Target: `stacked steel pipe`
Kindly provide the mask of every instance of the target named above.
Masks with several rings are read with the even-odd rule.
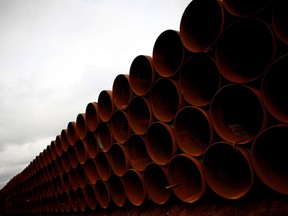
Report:
[[[69,122],[67,126],[23,171],[12,178],[0,192],[0,211],[6,214],[23,213],[51,213],[95,211],[109,208],[112,204],[121,207],[128,203],[138,207],[149,200],[160,205],[170,200],[172,192],[180,201],[197,205],[197,201],[203,197],[208,188],[221,197],[229,200],[242,198],[248,194],[255,183],[255,177],[259,178],[266,186],[277,193],[288,195],[288,124],[288,87],[285,73],[288,69],[288,13],[285,1],[275,0],[251,0],[247,1],[225,0],[192,0],[182,15],[179,31],[167,30],[161,33],[155,42],[152,56],[140,55],[133,60],[128,74],[120,74],[115,78],[112,90],[104,90],[99,94],[98,101],[89,103],[85,112],[78,114],[75,121]]]

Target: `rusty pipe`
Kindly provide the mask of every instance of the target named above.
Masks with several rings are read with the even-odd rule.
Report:
[[[111,172],[111,167],[110,158],[108,154],[109,153],[107,153],[100,151],[95,158],[95,161],[97,172],[100,178],[106,181],[108,180],[110,176],[112,171]]]
[[[131,88],[136,95],[139,96],[144,96],[148,94],[156,78],[156,72],[154,66],[154,62],[152,57],[145,55],[138,55],[138,56],[134,58],[133,62],[131,64],[129,74],[129,81]]]
[[[95,185],[95,192],[96,198],[100,207],[104,209],[108,208],[110,203],[110,195],[108,187],[106,181],[105,183],[102,179],[98,179]]]
[[[127,198],[123,182],[121,178],[121,177],[118,176],[114,174],[112,174],[108,180],[108,187],[110,194],[112,200],[116,206],[121,207],[125,205]]]
[[[180,72],[179,86],[184,99],[191,105],[200,106],[205,106],[209,104],[217,91],[220,87],[221,77],[217,67],[213,58],[206,54],[200,53],[202,54],[196,54],[192,56],[184,63],[182,68]]]
[[[182,41],[184,45],[189,51],[194,52],[207,52],[213,49],[212,47],[219,37],[221,35],[225,20],[224,10],[220,1],[210,0],[192,0],[186,8],[181,18],[180,27],[180,34]]]
[[[128,107],[128,121],[131,128],[135,133],[139,135],[143,135],[146,131],[148,127],[152,122],[153,120],[153,116],[149,100],[143,97],[138,96],[134,96],[130,101]]]
[[[61,157],[63,151],[62,146],[62,144],[61,135],[57,135],[56,138],[56,152],[59,157]]]
[[[77,115],[76,122],[76,126],[79,138],[79,139],[83,140],[86,136],[88,128],[87,129],[87,125],[86,114],[84,113],[80,113]]]
[[[71,168],[69,172],[68,173],[69,181],[72,189],[77,189],[75,188],[79,187],[79,181],[77,177],[76,169],[75,168]]]
[[[96,102],[90,102],[86,107],[85,116],[86,114],[86,123],[88,130],[93,131],[95,131],[97,127],[101,120],[100,119],[99,114],[98,103]]]
[[[288,54],[285,54],[274,61],[265,74],[262,80],[261,92],[262,94],[263,102],[270,114],[280,121],[284,123],[288,124],[288,103],[286,95],[288,90],[286,75],[286,72],[288,68]]]
[[[99,147],[97,141],[96,133],[92,131],[88,131],[88,132],[85,139],[87,150],[88,156],[92,158],[95,158],[99,150]]]
[[[116,175],[120,177],[124,175],[127,170],[129,169],[130,165],[128,159],[128,154],[125,146],[117,143],[114,143],[111,147],[108,153],[110,156],[110,161],[111,169]]]
[[[150,95],[150,102],[152,111],[154,115],[159,121],[166,122],[170,122],[174,119],[176,114],[182,107],[184,103],[183,100],[182,95],[180,91],[179,84],[177,81],[167,78],[161,78],[156,81],[151,90]]]
[[[209,187],[218,195],[224,198],[229,199],[238,199],[246,195],[251,189],[253,185],[254,179],[254,173],[249,153],[245,148],[228,143],[224,141],[220,141],[213,144],[206,150],[203,156],[203,167],[206,180]]]
[[[186,106],[179,111],[176,116],[174,120],[174,127],[175,137],[177,145],[181,150],[183,152],[192,156],[199,156],[203,154],[205,150],[213,141],[213,130],[210,121],[208,112],[201,108],[194,106]]]
[[[61,158],[63,166],[63,168],[65,172],[69,172],[69,171],[71,167],[71,165],[69,157],[68,152],[63,152]]]
[[[62,129],[60,137],[61,139],[62,148],[63,152],[67,152],[68,149],[70,145],[68,138],[67,131],[67,129]]]
[[[128,139],[130,135],[131,131],[128,120],[127,115],[127,113],[128,112],[117,109],[113,114],[112,116],[110,126],[111,124],[111,130],[112,134],[116,141],[117,142],[120,144],[124,144]]]
[[[75,170],[76,172],[76,176],[78,180],[79,186],[80,187],[83,189],[88,182],[88,180],[87,176],[85,172],[84,166],[82,164],[78,164]]]
[[[146,133],[145,140],[147,151],[151,159],[156,163],[160,165],[164,165],[168,164],[172,157],[176,154],[177,150],[176,142],[173,130],[173,128],[169,125],[165,123],[161,122],[153,122],[148,128]]]
[[[277,36],[284,44],[288,45],[288,33],[287,28],[288,24],[287,20],[287,13],[285,1],[281,1],[277,0],[278,1],[274,1],[272,11],[272,24],[274,31]],[[267,1],[269,0],[265,0]]]
[[[164,31],[157,37],[157,38],[154,44],[152,57],[154,62],[154,66],[156,70],[157,73],[162,77],[168,77],[177,76],[177,75],[182,64],[185,60],[185,53],[186,51],[182,43],[179,32],[174,30],[169,29]]]
[[[147,197],[147,195],[144,184],[142,172],[137,171],[133,169],[130,169],[126,171],[126,173],[121,178],[123,181],[124,187],[126,192],[127,198],[134,206],[139,206],[143,204]]]
[[[116,108],[120,110],[122,110],[126,109],[129,103],[129,102],[133,95],[133,92],[130,86],[129,79],[129,75],[127,74],[118,74],[114,80],[112,88],[113,102],[114,103]]]
[[[144,170],[146,165],[148,164],[150,160],[146,147],[145,139],[141,136],[136,134],[132,134],[127,142],[126,146],[128,154],[127,154],[130,165],[136,170],[138,171],[142,171]]]
[[[69,192],[69,196],[68,194],[70,204],[72,211],[73,212],[77,212],[78,210],[78,199],[77,194],[75,189],[71,188]]]
[[[60,174],[60,176],[62,183],[63,187],[63,191],[67,192],[67,194],[70,190],[71,189],[71,185],[68,173],[67,172],[63,172],[61,176]]]
[[[74,146],[76,153],[77,159],[80,164],[84,164],[87,158],[87,151],[86,142],[83,140],[79,139],[75,144]]]
[[[78,186],[76,190],[77,198],[78,208],[79,208],[81,212],[85,212],[85,211],[87,208],[87,203],[85,197],[85,192],[84,188],[79,187]]]
[[[110,148],[113,143],[114,139],[113,135],[111,131],[111,128],[110,123],[105,122],[101,122],[98,126],[96,130],[96,135],[98,144],[101,151],[108,152]]]
[[[272,0],[256,0],[252,1],[246,0],[236,1],[238,0],[222,0],[221,3],[228,12],[232,15],[238,17],[243,17],[254,16],[259,13],[267,7],[271,1]]]
[[[244,85],[234,84],[228,84],[220,89],[215,95],[210,105],[210,116],[211,124],[216,133],[224,140],[228,142],[240,144],[244,144],[249,142],[253,140],[257,133],[266,127],[267,123],[267,114],[261,98],[260,92],[258,89]]]
[[[112,91],[110,90],[102,90],[99,95],[98,98],[98,107],[99,115],[100,119],[104,122],[108,122],[110,119],[115,109],[115,104],[114,106]]]
[[[77,141],[78,140],[80,139],[78,134],[76,122],[72,121],[68,123],[67,130],[67,134],[69,142],[73,147],[74,145]]]
[[[150,162],[145,168],[144,173],[143,171],[144,179],[144,183],[147,193],[149,197],[154,203],[159,204],[165,204],[169,200],[171,192],[171,189],[166,187],[169,185],[167,175],[167,168],[164,167],[157,164],[153,162]]]
[[[95,184],[96,182],[99,177],[97,170],[96,163],[94,159],[92,158],[88,158],[84,164],[84,167],[85,173],[87,176],[88,180],[91,184]]]
[[[254,169],[256,173],[263,182],[270,188],[275,191],[283,194],[288,195],[288,184],[287,186],[288,178],[287,168],[288,164],[287,151],[287,146],[288,136],[287,138],[288,130],[288,125],[284,124],[278,124],[269,127],[259,133],[254,140],[252,145],[251,158]]]
[[[76,151],[74,147],[75,146],[70,146],[68,149],[67,153],[68,155],[71,166],[71,167],[75,169],[77,166],[79,162],[77,156]]]
[[[56,141],[54,140],[52,141],[51,141],[50,145],[51,155],[52,161],[56,159],[57,155],[56,148]]]
[[[235,83],[247,83],[255,80],[262,75],[269,65],[273,60],[275,53],[275,39],[274,34],[271,28],[267,23],[255,18],[246,18],[237,20],[229,25],[223,32],[217,43],[215,51],[215,61],[220,73],[228,80]]]
[[[206,191],[206,184],[204,176],[202,162],[201,164],[200,160],[190,156],[182,153],[183,154],[178,154],[173,157],[170,161],[168,165],[168,171],[167,176],[169,184],[168,188],[172,188],[172,190],[177,197],[184,202],[189,203],[194,203],[202,198]]]
[[[90,183],[88,183],[85,187],[84,189],[85,193],[84,192],[86,203],[87,201],[87,206],[88,206],[90,210],[95,210],[97,205],[97,200],[96,196],[95,185]]]

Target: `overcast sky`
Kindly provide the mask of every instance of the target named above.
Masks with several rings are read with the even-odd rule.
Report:
[[[89,102],[97,101],[99,93],[105,89],[112,89],[112,85],[115,78],[120,73],[129,74],[129,68],[134,58],[139,55],[152,55],[153,46],[158,36],[167,29],[179,30],[181,17],[190,0],[69,0],[0,0],[0,159],[0,189],[13,177],[20,172],[61,133],[61,130],[67,128],[69,121],[75,121],[78,114],[85,111],[86,107]]]

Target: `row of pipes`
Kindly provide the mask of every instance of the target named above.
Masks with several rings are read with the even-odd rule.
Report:
[[[104,90],[99,93],[98,102],[92,102],[87,105],[85,112],[78,114],[76,120],[69,122],[67,126],[23,171],[12,178],[0,192],[0,212],[7,214],[22,213],[45,213],[78,212],[101,209],[106,209],[113,204],[119,207],[124,206],[128,201],[136,207],[150,200],[157,204],[167,203],[173,193],[180,200],[187,203],[195,203],[204,196],[208,187],[222,198],[229,199],[239,199],[248,194],[255,183],[256,174],[269,189],[288,196],[288,158],[286,154],[288,147],[288,87],[285,73],[288,69],[288,22],[285,1],[269,0],[240,1],[232,0],[193,0],[186,8],[181,18],[180,31],[168,30],[161,33],[154,44],[153,56],[138,55],[131,64],[129,74],[118,74],[113,83],[112,90]]]

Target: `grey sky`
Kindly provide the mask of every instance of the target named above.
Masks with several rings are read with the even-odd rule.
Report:
[[[70,121],[75,121],[79,112],[85,112],[86,107],[89,102],[96,101],[100,92],[105,89],[111,89],[115,77],[121,73],[129,73],[130,65],[135,57],[142,54],[151,56],[155,40],[164,31],[168,29],[179,30],[181,16],[191,0],[107,0],[103,1],[95,0],[0,0],[0,133],[0,189],[14,176],[20,172],[65,128]]]

